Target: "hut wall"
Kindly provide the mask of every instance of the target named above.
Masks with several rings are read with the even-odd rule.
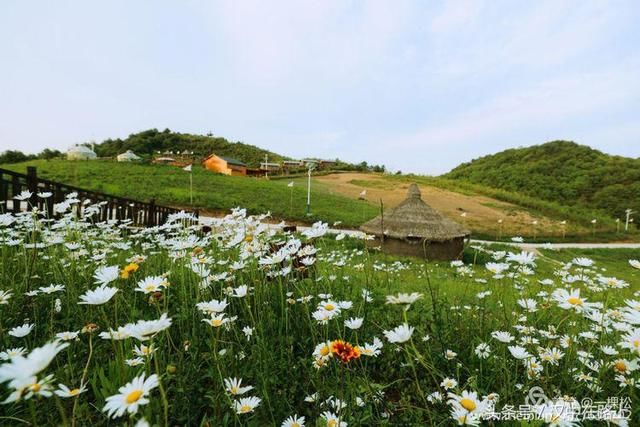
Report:
[[[216,172],[228,175],[232,175],[232,170],[228,166],[226,161],[216,156],[211,156],[204,161],[204,165],[206,169]]]
[[[230,171],[231,171],[230,174],[234,176],[246,176],[247,174],[247,169],[245,166],[230,164],[227,163],[227,165]]]
[[[378,247],[382,246],[383,252],[394,255],[403,256],[409,256],[421,258],[425,258],[425,249],[426,251],[426,260],[453,260],[462,258],[464,246],[464,238],[460,237],[448,241],[440,242],[429,242],[423,247],[423,239],[409,240],[391,238],[387,237],[384,241],[383,246],[378,236],[373,240],[367,240],[367,247]]]

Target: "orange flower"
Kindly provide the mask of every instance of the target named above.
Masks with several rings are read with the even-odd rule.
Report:
[[[354,347],[350,344],[342,340],[336,340],[331,343],[331,351],[334,356],[339,358],[342,362],[346,363],[353,359],[356,359],[360,357],[360,351],[358,347]]]
[[[124,279],[128,279],[131,273],[135,272],[139,269],[139,265],[135,263],[131,263],[124,267],[124,268],[120,273],[120,277]]]

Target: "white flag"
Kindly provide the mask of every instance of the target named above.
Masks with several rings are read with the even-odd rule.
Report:
[[[192,164],[190,164],[182,169],[185,171],[190,172],[192,171]]]
[[[289,186],[290,188],[294,186],[294,182],[292,181],[288,184],[288,188]]]

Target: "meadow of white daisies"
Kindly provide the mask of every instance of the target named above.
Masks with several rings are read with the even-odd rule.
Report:
[[[84,220],[73,213],[78,201],[73,194],[57,206],[58,220],[36,211],[0,216],[0,425],[251,425],[300,426],[397,425],[638,425],[640,370],[640,262],[630,257],[619,262],[615,270],[586,256],[558,260],[541,254],[484,248],[471,249],[465,261],[441,264],[394,258],[364,249],[362,240],[328,234],[324,223],[302,233],[285,233],[238,209],[204,229],[182,213],[156,228],[138,229],[124,223],[92,223],[91,216],[100,206],[87,206]],[[609,402],[596,415],[588,403]]]

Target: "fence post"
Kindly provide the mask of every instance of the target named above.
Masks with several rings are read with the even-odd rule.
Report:
[[[2,203],[2,205],[0,205],[0,213],[2,213],[7,212],[8,206],[8,184],[6,183],[5,182],[3,174],[1,170],[0,171],[0,203]]]
[[[36,167],[32,166],[27,166],[27,175],[26,182],[28,191],[32,193],[32,194],[29,200],[29,204],[32,209],[37,206],[38,200],[37,193],[38,189],[38,185],[37,172]]]
[[[19,213],[21,210],[21,201],[14,198],[22,191],[21,188],[20,181],[18,175],[13,175],[12,178],[11,188],[12,198],[12,211],[15,213]]]
[[[149,203],[149,208],[148,215],[147,226],[155,226],[156,224],[156,213],[155,198],[152,198]]]

